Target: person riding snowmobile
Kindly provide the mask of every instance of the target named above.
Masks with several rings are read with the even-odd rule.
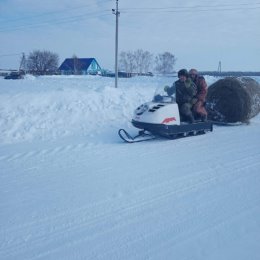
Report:
[[[202,121],[206,121],[207,119],[207,112],[205,108],[205,104],[207,92],[207,84],[203,76],[198,75],[198,71],[196,69],[192,69],[189,71],[189,75],[192,80],[197,87],[197,92],[196,96],[197,100],[192,109],[193,109],[194,115],[202,120]]]
[[[183,69],[179,70],[178,75],[179,80],[175,81],[172,87],[165,87],[165,91],[166,91],[168,95],[172,95],[175,91],[176,93],[176,103],[178,104],[181,118],[185,119],[192,123],[194,122],[194,118],[192,110],[193,105],[196,103],[197,99],[196,100],[197,89],[196,85],[193,82],[189,77],[188,71],[186,69]]]

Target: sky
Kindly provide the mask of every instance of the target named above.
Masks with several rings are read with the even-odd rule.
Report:
[[[260,71],[260,0],[221,0],[214,2],[209,0],[201,1],[196,0],[182,1],[163,0],[159,1],[149,0],[118,0],[120,16],[119,21],[119,51],[133,51],[140,49],[151,52],[155,56],[166,51],[171,52],[176,58],[175,70],[183,68],[196,68],[200,70],[217,70],[220,61],[222,71]],[[116,0],[47,0],[43,1],[35,0],[0,0],[0,39],[1,43],[0,56],[0,69],[19,69],[19,62],[23,52],[27,55],[34,50],[47,50],[58,53],[60,65],[65,58],[70,58],[74,55],[80,58],[95,57],[103,69],[114,69],[115,59],[115,24],[116,16],[111,12],[116,5]]]

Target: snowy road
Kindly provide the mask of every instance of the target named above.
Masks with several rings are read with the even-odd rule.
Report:
[[[1,144],[0,149],[0,259],[10,260],[19,259],[167,259],[232,259],[255,260],[259,259],[260,225],[260,115],[252,119],[250,124],[232,127],[215,126],[213,132],[205,135],[174,140],[162,139],[143,143],[129,144],[122,143],[116,133],[116,121],[99,132],[96,124],[96,135],[83,136],[77,135],[52,139],[46,141],[38,140]]]

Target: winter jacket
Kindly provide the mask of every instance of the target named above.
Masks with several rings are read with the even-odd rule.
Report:
[[[197,93],[196,98],[200,101],[205,102],[207,93],[207,84],[203,76],[197,76],[194,81],[195,85],[196,83],[197,89]]]
[[[197,92],[197,88],[196,86],[190,78],[189,78],[184,82],[183,82],[179,80],[175,82],[176,92],[176,101],[180,107],[182,105],[185,103],[189,103],[193,105],[196,101],[195,99],[196,97]]]
[[[206,116],[207,118],[207,112],[205,108],[205,104],[207,92],[207,85],[205,80],[203,76],[199,76],[197,75],[193,81],[196,84],[197,88],[197,93],[196,97],[197,101],[194,105],[193,107],[193,111],[195,115],[198,115],[205,118]]]

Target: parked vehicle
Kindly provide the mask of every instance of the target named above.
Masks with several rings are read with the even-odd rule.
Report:
[[[10,72],[6,77],[5,75],[4,79],[23,79],[24,77],[24,73],[18,71],[14,71],[12,72]]]

